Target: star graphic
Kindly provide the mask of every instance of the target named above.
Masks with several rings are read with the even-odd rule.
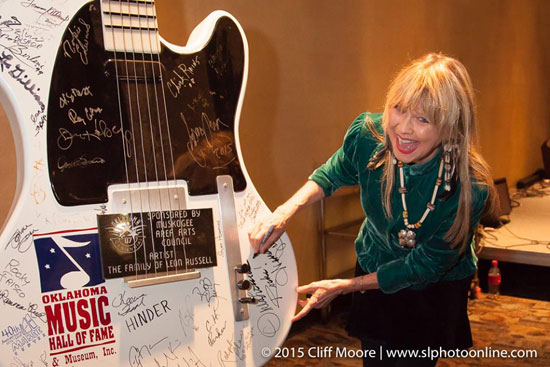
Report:
[[[50,269],[50,265],[48,264],[46,264],[45,267],[46,269]]]
[[[53,248],[51,248],[50,251],[50,253],[53,253],[51,254],[55,253],[55,249]]]
[[[91,258],[91,255],[88,253],[86,253],[85,257],[87,258]]]

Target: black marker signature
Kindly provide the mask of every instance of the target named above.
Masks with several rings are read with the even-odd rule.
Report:
[[[4,249],[6,249],[11,246],[11,248],[16,249],[18,252],[23,253],[27,252],[32,245],[32,241],[28,241],[37,230],[33,229],[30,229],[32,225],[28,224],[15,231],[6,245]]]
[[[128,313],[132,312],[137,309],[141,306],[145,306],[144,300],[146,295],[142,293],[138,296],[134,296],[126,298],[125,291],[124,292],[115,297],[112,302],[112,307],[117,308],[121,307],[121,311],[118,312],[118,315],[123,316],[127,315]]]
[[[131,367],[143,367],[142,363],[143,359],[147,358],[152,356],[152,350],[169,337],[165,337],[150,345],[144,345],[140,347],[135,346],[131,346],[129,350],[128,360]]]
[[[43,112],[45,111],[45,104],[43,103],[39,94],[40,88],[36,86],[23,68],[18,64],[13,68],[11,61],[13,58],[13,56],[3,51],[0,57],[0,67],[1,71],[8,70],[8,75],[9,75],[23,86],[33,97],[40,107],[40,111]]]
[[[66,22],[69,20],[69,16],[63,16],[61,11],[53,7],[46,8],[40,6],[35,3],[35,0],[31,0],[27,1],[23,1],[19,4],[26,8],[31,8],[35,11],[40,14],[39,21],[43,20],[46,25],[53,26],[57,26],[64,22]]]
[[[219,305],[219,300],[215,298],[214,306],[212,307],[213,311],[210,317],[206,322],[205,327],[208,333],[208,342],[210,346],[213,346],[218,339],[223,335],[226,329],[227,325],[227,321],[224,322],[223,326],[218,327],[219,314],[217,312]]]
[[[243,361],[246,357],[246,350],[250,348],[251,344],[252,333],[246,339],[250,339],[248,343],[246,342],[244,334],[241,329],[238,340],[234,340],[234,336],[231,336],[230,339],[226,339],[226,346],[225,350],[219,350],[217,354],[218,364],[222,367],[226,366],[226,363],[230,363],[232,366],[238,362],[231,356],[235,356],[238,360]]]
[[[187,329],[190,328],[195,332],[199,330],[199,327],[196,327],[194,323],[194,318],[191,306],[190,296],[188,294],[185,299],[185,309],[183,313],[180,309],[179,312],[179,316],[180,324],[185,336],[187,337]]]
[[[22,311],[25,311],[29,313],[33,319],[37,318],[45,323],[47,322],[45,313],[37,311],[39,305],[31,303],[26,307],[18,302],[14,301],[9,298],[9,291],[5,289],[0,291],[0,300],[4,305],[8,305]]]
[[[279,308],[279,302],[283,297],[279,296],[277,284],[271,279],[269,271],[267,269],[263,269],[263,275],[261,279],[259,280],[263,280],[267,283],[265,287],[265,290],[268,296],[270,301],[278,308]]]
[[[199,281],[200,287],[196,287],[192,290],[192,294],[196,294],[200,296],[201,301],[207,300],[208,305],[213,299],[218,297],[217,292],[215,288],[216,284],[213,284],[209,278],[204,278]]]

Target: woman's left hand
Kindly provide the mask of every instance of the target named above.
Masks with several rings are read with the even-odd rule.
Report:
[[[293,317],[292,322],[297,321],[305,316],[313,309],[317,309],[325,307],[336,297],[344,293],[346,288],[351,285],[351,279],[333,279],[329,280],[324,280],[313,282],[307,285],[301,286],[297,288],[297,293],[312,293],[311,297],[304,300],[298,299],[298,303],[303,309]]]

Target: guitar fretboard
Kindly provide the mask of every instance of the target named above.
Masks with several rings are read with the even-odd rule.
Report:
[[[133,53],[151,53],[158,54],[160,51],[160,44],[158,34],[158,26],[154,4],[154,0],[101,0],[102,21],[105,49],[111,51]]]

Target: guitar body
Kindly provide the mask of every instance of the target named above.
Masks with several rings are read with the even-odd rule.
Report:
[[[247,77],[248,53],[245,35],[232,15],[215,11],[194,30],[186,47],[178,47],[161,39],[155,47],[149,39],[136,51],[136,38],[125,39],[109,51],[105,19],[118,11],[96,1],[33,0],[20,2],[3,2],[0,6],[0,99],[11,123],[17,148],[18,178],[16,197],[0,238],[0,332],[0,366],[253,366],[265,364],[273,350],[285,340],[296,303],[297,273],[292,246],[286,234],[265,254],[253,259],[246,231],[256,220],[270,213],[247,174],[239,144],[238,127]],[[238,279],[250,282],[248,291],[235,288]],[[132,6],[150,6],[150,1],[124,1]],[[237,264],[250,265],[242,274],[234,270]],[[153,15],[135,17],[150,22]]]

